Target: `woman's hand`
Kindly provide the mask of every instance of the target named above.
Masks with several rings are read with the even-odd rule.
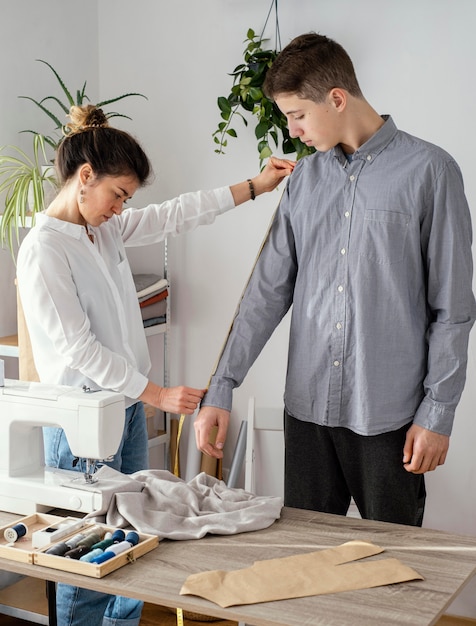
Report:
[[[139,398],[140,400],[158,408],[165,412],[176,414],[185,414],[189,415],[194,413],[205,393],[207,389],[197,389],[184,386],[170,387],[161,387],[149,381],[144,391]]]
[[[274,157],[270,157],[265,167],[260,174],[252,179],[253,186],[254,186],[256,195],[274,190],[282,180],[282,179],[291,174],[297,162],[295,161]]]
[[[248,201],[261,194],[275,189],[281,181],[293,171],[296,162],[290,160],[271,157],[260,174],[253,178],[231,186],[230,188],[236,206]]]

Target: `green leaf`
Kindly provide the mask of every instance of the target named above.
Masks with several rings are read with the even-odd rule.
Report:
[[[265,136],[268,132],[269,128],[269,124],[267,120],[265,120],[261,122],[255,127],[255,135],[257,139],[259,139]]]
[[[261,161],[270,157],[271,155],[272,157],[272,152],[268,145],[260,151],[259,156],[259,157]]]
[[[229,115],[231,112],[231,106],[229,101],[228,98],[222,97],[218,97],[217,102],[218,106],[222,113],[226,113]]]

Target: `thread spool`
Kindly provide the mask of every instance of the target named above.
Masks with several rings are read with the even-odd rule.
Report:
[[[92,563],[100,564],[129,549],[138,543],[139,539],[139,535],[134,531],[130,531],[125,540],[118,543],[112,545],[102,554],[92,559]]]
[[[66,552],[63,556],[66,558],[72,559],[79,560],[81,556],[88,554],[91,551],[89,546],[81,545],[82,546],[78,546],[73,549]]]
[[[66,540],[64,543],[71,549],[75,548],[81,540],[85,538],[87,536],[83,533],[79,533]]]
[[[111,537],[103,539],[103,540],[95,544],[91,547],[91,550],[100,549],[103,551],[113,544],[114,542],[112,535]]]
[[[14,543],[19,539],[27,534],[28,530],[27,526],[23,523],[19,523],[4,530],[4,538],[10,543]]]
[[[67,542],[62,542],[57,544],[56,544],[51,547],[47,550],[46,549],[45,554],[53,555],[62,556],[71,549]]]
[[[125,538],[125,541],[130,543],[132,547],[133,546],[137,545],[139,542],[139,534],[135,531],[129,531]]]
[[[118,543],[124,540],[125,538],[125,533],[122,529],[119,529],[115,530],[112,536],[113,541],[114,543]]]
[[[96,557],[103,553],[103,550],[100,548],[96,548],[85,554],[79,558],[79,561],[86,562],[90,562]]]
[[[82,547],[86,547],[89,549],[95,544],[99,542],[102,538],[100,534],[96,532],[92,532],[92,533],[87,534],[84,538],[79,541],[76,546],[77,548]]]

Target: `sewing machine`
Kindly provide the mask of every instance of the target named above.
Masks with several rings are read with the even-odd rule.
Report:
[[[102,490],[113,488],[104,481],[95,481],[94,468],[96,461],[108,459],[117,452],[123,433],[125,414],[124,397],[118,393],[36,383],[5,379],[4,386],[0,386],[0,510],[14,513],[29,514],[36,512],[45,512],[53,508],[59,508],[82,512],[91,512],[103,508]],[[82,472],[45,467],[42,426],[58,426],[64,429],[72,453],[80,459],[86,459],[86,470]]]

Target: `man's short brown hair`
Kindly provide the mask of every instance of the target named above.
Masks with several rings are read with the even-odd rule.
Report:
[[[280,53],[267,73],[264,84],[264,90],[267,97],[274,99],[280,94],[292,94],[319,103],[323,102],[330,91],[336,87],[344,89],[356,97],[363,98],[356,76],[352,61],[347,53],[340,44],[325,36],[314,33],[307,33],[299,36],[292,40]]]

